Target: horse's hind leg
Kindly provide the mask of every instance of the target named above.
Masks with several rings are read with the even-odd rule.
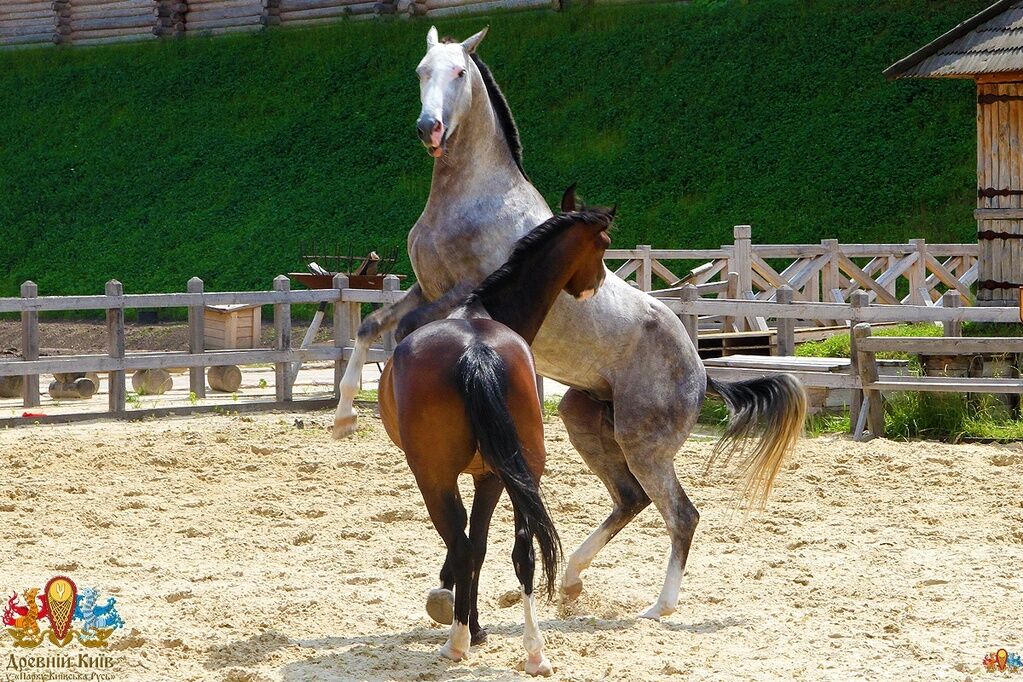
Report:
[[[470,647],[469,614],[471,602],[472,570],[472,547],[465,533],[467,515],[459,494],[455,477],[439,486],[434,478],[423,480],[416,471],[417,480],[432,521],[447,547],[448,555],[445,563],[450,566],[454,575],[455,598],[454,603],[454,614],[448,639],[440,651],[441,655],[457,662],[466,656]]]
[[[471,589],[471,608],[469,618],[469,623],[472,645],[481,644],[487,640],[487,632],[479,626],[478,603],[478,589],[479,577],[486,553],[490,522],[503,490],[503,484],[497,475],[487,474],[474,479],[475,491],[470,520],[469,540],[472,546],[472,557],[473,573]]]
[[[563,593],[570,599],[577,597],[582,589],[581,572],[587,568],[600,550],[641,511],[649,504],[650,500],[643,488],[630,471],[623,452],[614,438],[614,430],[608,405],[593,399],[583,392],[571,389],[565,395],[559,406],[559,411],[568,431],[570,440],[587,465],[601,480],[608,490],[614,505],[612,512],[598,528],[592,533],[568,559],[563,581]]]
[[[523,644],[527,654],[524,670],[530,675],[549,676],[554,671],[543,650],[544,640],[538,624],[536,613],[534,592],[535,554],[531,534],[523,518],[516,511],[515,516],[515,542],[512,555],[514,567],[522,589],[522,600],[524,608],[524,621]]]

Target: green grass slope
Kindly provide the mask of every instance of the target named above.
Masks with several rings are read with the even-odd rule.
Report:
[[[438,23],[442,32],[463,37],[489,22],[492,30],[480,50],[505,90],[522,131],[526,167],[537,187],[554,203],[566,183],[576,180],[589,201],[620,204],[617,246],[706,247],[729,241],[732,224],[752,222],[757,242],[798,242],[838,236],[842,241],[971,240],[974,175],[973,91],[970,82],[885,82],[881,69],[983,7],[987,0],[774,0],[591,8],[555,13],[504,14]],[[128,292],[182,290],[189,276],[203,276],[210,289],[266,288],[275,274],[298,267],[299,244],[313,239],[350,245],[356,252],[404,245],[405,235],[426,201],[432,162],[413,136],[419,105],[414,68],[424,52],[427,24],[420,21],[347,24],[258,35],[65,50],[35,50],[0,54],[0,295],[14,295],[21,280],[35,279],[42,294],[99,293],[108,278],[122,279]]]

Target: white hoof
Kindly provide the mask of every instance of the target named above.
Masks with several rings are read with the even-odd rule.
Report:
[[[429,591],[426,606],[426,610],[429,616],[436,622],[441,624],[450,625],[453,619],[453,606],[454,596],[452,591],[444,588],[435,588]]]
[[[539,676],[548,677],[552,675],[554,669],[545,655],[542,653],[537,657],[529,656],[526,661],[525,666],[525,672],[531,676]]]
[[[467,657],[468,652],[457,649],[449,641],[439,649],[439,653],[441,656],[455,662],[461,661]]]
[[[334,425],[332,431],[333,439],[340,440],[346,438],[354,434],[357,429],[357,415],[353,413],[351,415],[335,417]]]
[[[675,612],[675,608],[657,603],[656,603],[638,617],[655,620],[658,620],[662,617],[669,616]]]

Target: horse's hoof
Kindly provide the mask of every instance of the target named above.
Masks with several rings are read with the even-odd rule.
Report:
[[[467,655],[468,651],[461,651],[453,647],[450,642],[448,642],[440,648],[439,653],[442,657],[450,660],[456,662],[462,661]]]
[[[525,666],[525,672],[531,676],[539,676],[548,677],[552,675],[553,671],[552,666],[546,656],[542,652],[536,660],[531,656],[528,657]]]
[[[471,636],[471,645],[475,646],[482,644],[486,642],[488,638],[488,634],[486,630],[482,628]]]
[[[441,624],[450,625],[453,619],[453,606],[454,596],[452,591],[444,588],[435,588],[429,591],[426,606],[426,610],[429,616],[436,622]]]
[[[583,584],[581,580],[570,584],[563,584],[561,592],[566,601],[573,601],[577,599],[581,593],[583,588]]]
[[[335,418],[332,434],[335,440],[340,440],[349,437],[355,433],[357,429],[357,415],[353,414],[348,416],[340,417]]]
[[[658,620],[662,617],[669,616],[675,612],[674,608],[656,603],[639,616],[641,618],[654,620]]]

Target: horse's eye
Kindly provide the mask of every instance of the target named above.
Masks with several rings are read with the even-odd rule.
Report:
[[[458,74],[458,78],[464,78],[465,74],[466,76],[466,71],[465,69],[461,69]]]

